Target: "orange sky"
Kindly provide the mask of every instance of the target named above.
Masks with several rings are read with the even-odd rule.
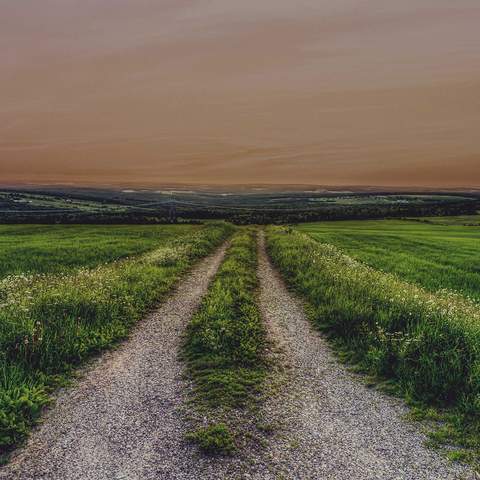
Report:
[[[469,0],[149,0],[1,0],[0,11],[0,182],[48,182],[160,184],[166,182],[355,184],[449,186],[480,186],[480,0]]]

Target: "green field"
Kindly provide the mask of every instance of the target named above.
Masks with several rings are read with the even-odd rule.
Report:
[[[31,211],[32,213],[51,212],[68,212],[101,213],[106,211],[115,212],[121,212],[125,211],[125,207],[112,202],[105,201],[87,200],[33,193],[0,191],[0,213],[15,211]]]
[[[447,288],[471,297],[480,300],[480,258],[479,254],[480,238],[480,228],[460,225],[446,225],[397,220],[379,220],[375,221],[354,221],[322,222],[299,225],[298,229],[308,234],[318,241],[335,245],[354,258],[383,271],[397,274],[401,279],[418,284],[431,291]],[[451,222],[457,217],[449,217]]]
[[[411,219],[418,221],[428,223],[444,225],[452,225],[475,226],[480,226],[480,214],[475,215],[466,215],[448,216],[428,217],[424,217],[417,219]]]
[[[55,225],[0,225],[0,278],[10,274],[53,273],[67,272],[79,267],[89,268],[129,256],[142,254],[149,250],[156,248],[160,243],[177,236],[192,233],[200,227],[189,225],[134,226],[118,225],[120,226]]]
[[[157,302],[171,289],[181,274],[187,270],[195,260],[209,253],[227,238],[234,228],[224,223],[213,223],[198,227],[172,226],[144,227],[24,227],[21,243],[24,251],[37,260],[36,265],[54,272],[35,276],[7,276],[0,280],[0,455],[23,439],[38,416],[42,406],[48,402],[51,391],[69,375],[74,367],[89,357],[111,346],[127,335],[131,327]],[[2,247],[2,254],[17,264],[16,273],[23,268],[30,272],[34,263],[14,248],[14,233],[23,230],[17,227],[5,227],[2,233],[10,232],[10,254]],[[134,253],[138,255],[118,263],[111,260]],[[74,266],[92,267],[71,270]],[[74,262],[69,261],[69,254],[74,258]],[[38,255],[44,249],[44,256]]]

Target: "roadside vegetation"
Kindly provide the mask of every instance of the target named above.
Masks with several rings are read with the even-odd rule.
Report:
[[[266,334],[256,300],[257,284],[257,262],[256,232],[252,229],[241,229],[233,237],[225,258],[199,310],[194,316],[187,329],[184,347],[184,356],[194,384],[193,401],[195,407],[207,421],[203,423],[199,429],[190,435],[190,439],[195,440],[203,450],[209,453],[230,453],[243,434],[244,425],[239,419],[238,412],[252,407],[258,399],[266,373],[266,363],[264,357]]]
[[[131,327],[160,299],[169,291],[180,275],[188,269],[195,260],[208,254],[232,233],[233,227],[224,223],[216,223],[192,230],[190,235],[181,235],[189,231],[182,227],[166,227],[166,235],[155,235],[156,248],[140,256],[65,273],[8,276],[0,280],[0,455],[5,453],[26,436],[55,387],[63,383],[81,362],[126,337]],[[87,252],[86,266],[93,262]]]
[[[417,221],[386,220],[364,221],[321,222],[301,225],[297,228],[320,242],[332,244],[340,248],[350,256],[380,270],[395,274],[406,281],[417,284],[432,292],[444,289],[452,290],[480,301],[480,264],[478,258],[478,247],[480,243],[480,228],[472,226],[455,225],[456,217],[451,217],[449,225],[428,224]]]
[[[457,447],[449,452],[450,458],[468,460],[478,465],[480,450],[480,311],[478,303],[459,294],[447,291],[432,293],[423,288],[371,267],[347,255],[331,244],[320,243],[307,235],[289,228],[271,227],[267,230],[268,251],[274,263],[281,271],[290,285],[304,297],[314,324],[327,334],[344,359],[357,365],[359,369],[379,379],[388,380],[382,385],[392,392],[404,396],[414,407],[415,416],[430,419],[435,427],[431,437],[434,443]]]

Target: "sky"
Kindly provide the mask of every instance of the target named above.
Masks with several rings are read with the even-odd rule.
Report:
[[[238,184],[242,183],[417,186],[480,186],[480,0],[69,0],[0,0],[0,183],[52,183],[145,185],[180,183]]]

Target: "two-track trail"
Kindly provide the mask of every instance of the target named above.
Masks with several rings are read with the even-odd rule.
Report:
[[[190,479],[207,478],[199,470],[209,470],[208,459],[202,465],[202,458],[185,440],[185,420],[181,409],[184,403],[185,386],[182,378],[183,368],[178,356],[182,332],[199,304],[225,253],[224,246],[213,255],[203,260],[179,284],[176,289],[159,309],[137,325],[130,338],[117,349],[107,353],[87,368],[78,384],[60,394],[55,406],[46,415],[42,425],[35,430],[24,448],[19,451],[8,466],[0,470],[0,480],[129,480]]]
[[[158,310],[137,325],[130,338],[117,349],[106,354],[92,363],[76,386],[63,392],[26,444],[0,472],[0,480],[227,480],[231,479],[400,480],[447,480],[476,478],[467,468],[451,464],[437,453],[424,447],[425,438],[414,425],[402,419],[407,410],[402,402],[367,388],[336,360],[324,339],[311,327],[300,301],[288,290],[268,259],[262,232],[259,237],[259,302],[273,346],[286,364],[283,387],[268,398],[262,410],[265,423],[280,424],[264,446],[254,446],[232,458],[206,457],[184,439],[189,422],[185,418],[189,386],[183,377],[184,367],[178,357],[184,330],[206,291],[224,256],[225,247],[199,263]]]
[[[260,234],[259,254],[260,299],[264,317],[270,332],[281,346],[290,365],[289,379],[286,396],[275,400],[278,412],[285,422],[283,435],[273,440],[267,453],[279,478],[331,480],[445,480],[475,478],[469,470],[461,466],[452,464],[435,452],[424,446],[425,437],[419,433],[418,426],[406,422],[403,417],[407,411],[401,401],[390,398],[374,390],[367,388],[338,362],[326,342],[310,325],[301,302],[289,292],[266,256],[264,236]]]

